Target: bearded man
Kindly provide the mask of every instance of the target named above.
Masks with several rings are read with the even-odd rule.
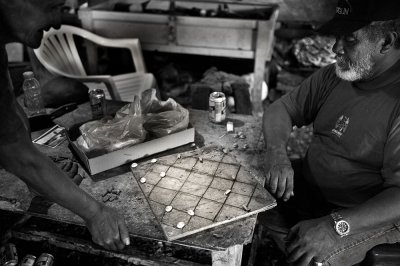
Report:
[[[400,242],[400,59],[400,0],[339,0],[334,18],[322,27],[321,31],[331,33],[337,38],[332,50],[337,56],[337,62],[316,72],[302,83],[298,89],[286,95],[265,110],[263,121],[264,135],[267,148],[266,161],[269,168],[265,187],[279,199],[278,207],[265,214],[262,220],[286,254],[288,262],[298,265],[353,265],[362,261],[367,251],[378,244]],[[293,126],[300,126],[313,124],[314,135],[305,158],[300,162],[290,162],[287,155],[286,146]]]
[[[42,195],[77,214],[85,221],[95,243],[111,250],[122,249],[129,244],[129,236],[123,215],[99,202],[82,190],[46,156],[38,151],[30,139],[29,125],[25,115],[21,108],[16,102],[8,69],[8,63],[5,45],[10,42],[20,42],[32,48],[36,48],[40,45],[44,30],[48,30],[52,27],[60,28],[60,10],[63,6],[65,0],[0,0],[0,165],[21,179],[36,191]]]

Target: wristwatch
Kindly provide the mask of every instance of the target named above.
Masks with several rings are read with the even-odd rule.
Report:
[[[350,230],[350,224],[346,221],[343,218],[340,214],[336,212],[332,212],[331,215],[334,221],[334,228],[337,234],[341,237],[343,237],[349,234]]]

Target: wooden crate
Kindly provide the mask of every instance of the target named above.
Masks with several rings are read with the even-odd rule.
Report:
[[[278,7],[267,2],[263,6],[271,9],[271,16],[265,20],[207,17],[180,16],[171,14],[155,14],[111,11],[114,3],[110,2],[79,10],[79,17],[84,28],[103,36],[113,38],[139,38],[143,50],[211,56],[216,56],[249,59],[254,59],[255,84],[252,96],[253,110],[257,113],[262,112],[261,97],[261,88],[265,72],[265,63],[271,59],[275,25],[278,14]],[[95,54],[88,57],[94,60]],[[97,64],[93,62],[93,67]]]

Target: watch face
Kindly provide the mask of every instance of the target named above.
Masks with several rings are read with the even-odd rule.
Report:
[[[341,235],[346,235],[348,234],[350,230],[350,226],[349,225],[346,221],[342,220],[337,222],[335,227],[337,232]]]

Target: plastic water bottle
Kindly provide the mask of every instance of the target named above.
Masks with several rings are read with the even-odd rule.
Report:
[[[25,106],[27,107],[29,115],[34,115],[46,113],[44,106],[43,101],[41,94],[41,89],[40,84],[36,78],[35,77],[33,72],[32,71],[28,71],[23,73],[24,80],[23,84],[23,88],[25,100]]]

